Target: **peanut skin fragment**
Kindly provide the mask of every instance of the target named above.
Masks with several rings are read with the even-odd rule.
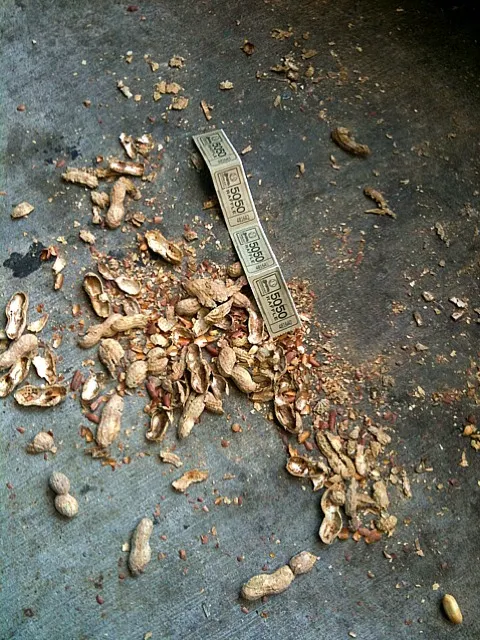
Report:
[[[128,561],[129,569],[133,575],[137,575],[143,572],[150,561],[151,557],[151,550],[149,540],[153,530],[153,523],[151,519],[145,517],[140,521],[135,530],[132,537],[131,549]]]
[[[289,566],[285,565],[276,570],[271,574],[262,574],[252,577],[248,582],[243,585],[241,592],[242,597],[248,600],[252,601],[260,599],[264,596],[280,594],[287,589],[295,578],[294,574]]]

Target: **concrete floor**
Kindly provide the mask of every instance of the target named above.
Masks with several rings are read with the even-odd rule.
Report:
[[[155,186],[172,238],[201,210],[202,202],[214,192],[207,176],[191,168],[192,135],[211,126],[223,127],[237,148],[253,147],[243,159],[258,210],[287,278],[309,279],[316,294],[316,314],[324,327],[337,331],[336,344],[354,364],[383,355],[395,380],[386,405],[398,414],[395,443],[400,459],[414,479],[412,501],[400,501],[394,509],[401,522],[395,537],[377,546],[343,542],[326,549],[316,536],[320,520],[319,500],[284,471],[285,449],[275,426],[250,412],[248,402],[234,395],[228,406],[233,417],[246,413],[250,427],[234,447],[223,449],[219,443],[227,428],[223,419],[205,420],[181,447],[181,457],[214,470],[214,480],[190,491],[191,500],[201,496],[210,508],[208,514],[170,490],[171,476],[152,454],[112,473],[82,454],[78,432],[82,415],[73,399],[49,412],[17,409],[10,398],[0,404],[2,584],[1,639],[133,639],[151,638],[340,639],[354,631],[357,638],[478,638],[480,459],[460,433],[466,414],[479,415],[475,402],[477,345],[479,185],[479,89],[474,8],[423,2],[287,2],[142,2],[136,12],[127,11],[127,3],[26,2],[7,0],[0,7],[2,128],[0,143],[0,205],[3,217],[0,251],[1,303],[20,287],[51,312],[50,329],[71,324],[71,305],[81,299],[81,267],[92,264],[88,247],[78,241],[74,220],[90,225],[88,198],[61,184],[59,161],[88,166],[97,154],[117,154],[119,132],[150,132],[162,142],[168,135],[162,171]],[[297,580],[288,593],[241,612],[239,586],[266,563],[273,570],[305,547],[321,556],[313,572]],[[292,40],[272,40],[270,30],[290,26],[297,38],[309,31],[308,47],[319,51],[311,61],[326,78],[295,93],[277,80],[255,80],[256,71],[267,71],[292,49]],[[142,578],[118,580],[120,550],[140,517],[153,512],[158,502],[161,511],[151,540],[155,558]],[[161,118],[164,106],[151,100],[152,86],[174,53],[187,59],[175,76],[192,100],[188,110]],[[56,517],[46,482],[53,468],[67,471],[79,501],[82,515],[67,524]],[[53,292],[50,266],[39,263],[39,249],[63,235],[69,260],[62,292]],[[331,144],[330,130],[337,125],[351,127],[374,151],[368,160],[352,159]],[[26,456],[24,443],[41,428],[53,428],[61,445],[55,458]],[[383,190],[397,215],[395,220],[366,215],[365,183]],[[61,348],[61,369],[68,380],[84,356],[67,328]],[[443,592],[455,593],[464,611],[464,626],[454,629],[441,614],[438,603]],[[100,248],[121,254],[133,243],[133,234],[101,234]],[[207,247],[204,254],[224,263],[233,257],[223,222],[213,219],[223,252]],[[24,199],[37,207],[27,219],[11,222],[9,208]],[[467,315],[459,322],[451,321],[451,296],[470,300]],[[222,495],[243,495],[243,506],[212,506],[215,485]],[[449,388],[462,390],[459,401],[433,404],[431,394]],[[124,98],[115,86],[119,78],[144,97],[139,103]],[[143,425],[142,403],[131,402],[126,420]],[[363,263],[354,267],[349,251],[365,240]],[[420,298],[425,289],[435,293],[439,315]],[[412,468],[427,456],[434,472],[417,475]],[[199,106],[202,99],[215,106],[208,126]],[[247,58],[240,49],[245,37],[256,45],[255,55]],[[202,546],[199,538],[216,526],[218,536]],[[143,58],[147,53],[162,66],[153,74]],[[434,231],[439,221],[449,235],[449,247]],[[141,425],[130,446],[144,447]],[[220,92],[219,81],[232,80],[235,90]],[[417,341],[429,346],[428,352],[411,355]],[[425,326],[415,325],[412,312],[421,311]],[[406,308],[399,316],[391,312],[394,300]],[[458,466],[463,450],[467,453],[469,468]],[[296,180],[298,162],[305,163],[305,174]],[[333,170],[329,158],[333,153],[342,168]],[[390,561],[381,553],[385,547],[397,556]],[[187,550],[187,561],[178,559],[179,548]],[[425,556],[414,553],[417,537]],[[134,52],[132,64],[124,62],[127,51]],[[426,398],[414,396],[420,385]],[[280,94],[282,108],[272,105]]]

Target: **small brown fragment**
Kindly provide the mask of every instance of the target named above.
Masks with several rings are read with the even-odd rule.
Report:
[[[174,489],[180,492],[185,492],[191,484],[196,483],[204,482],[208,479],[209,475],[208,471],[193,469],[185,473],[178,479],[171,483]]]
[[[341,148],[349,153],[363,157],[370,155],[371,151],[367,145],[361,144],[356,141],[349,130],[344,127],[338,127],[332,131],[331,136],[333,141]]]
[[[241,48],[244,53],[248,56],[252,56],[255,51],[255,45],[247,40],[245,40],[244,43]]]
[[[151,550],[149,540],[153,531],[153,521],[149,518],[144,517],[139,523],[133,533],[128,561],[128,565],[130,570],[133,575],[137,575],[144,572],[145,569],[151,559]]]

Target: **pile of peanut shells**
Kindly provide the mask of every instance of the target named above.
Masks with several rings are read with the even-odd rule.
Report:
[[[79,346],[95,353],[104,370],[76,371],[69,387],[79,397],[85,416],[96,425],[96,432],[85,426],[81,432],[88,445],[87,453],[113,467],[122,462],[114,457],[122,436],[122,416],[128,397],[143,390],[148,394],[146,441],[161,444],[170,426],[177,422],[177,438],[186,438],[206,413],[224,414],[223,402],[232,387],[249,397],[255,409],[277,423],[288,449],[286,469],[290,475],[310,481],[314,492],[322,491],[321,504],[323,519],[318,535],[328,545],[338,537],[373,542],[393,533],[398,519],[390,513],[389,483],[407,497],[411,496],[407,474],[395,465],[388,429],[361,412],[359,407],[367,389],[365,379],[382,378],[374,364],[366,374],[337,356],[329,336],[312,320],[312,297],[305,283],[295,282],[290,286],[303,320],[303,329],[273,339],[269,338],[239,262],[224,266],[205,261],[198,264],[190,243],[197,235],[187,229],[183,239],[171,241],[156,227],[136,235],[137,246],[123,261],[103,254],[92,245],[92,256],[97,266],[83,276],[83,289],[99,322],[88,326],[78,342]],[[0,356],[0,369],[10,369],[0,380],[1,396],[7,395],[26,378],[31,362],[47,384],[42,386],[26,385],[15,391],[14,398],[21,405],[53,406],[66,399],[67,387],[57,383],[55,359],[49,346],[40,346],[31,326],[26,334],[28,295],[17,292],[8,303],[6,337],[11,343]],[[130,160],[107,159],[107,166],[94,169],[67,169],[62,178],[91,190],[94,223],[114,231],[128,219],[137,230],[146,220],[127,216],[126,196],[139,200],[142,196],[133,179],[146,179],[149,153],[154,146],[150,136],[134,139],[122,133],[121,142]],[[112,184],[110,192],[99,190],[100,179]],[[161,459],[167,461],[173,452],[160,451]],[[50,254],[59,257],[52,246]]]

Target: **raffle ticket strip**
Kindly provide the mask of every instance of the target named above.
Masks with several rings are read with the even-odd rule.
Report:
[[[222,129],[202,134],[193,137],[211,173],[216,191],[230,235],[239,257],[269,333],[273,337],[286,333],[301,326],[301,322],[278,263],[262,228],[252,197],[240,157]]]

